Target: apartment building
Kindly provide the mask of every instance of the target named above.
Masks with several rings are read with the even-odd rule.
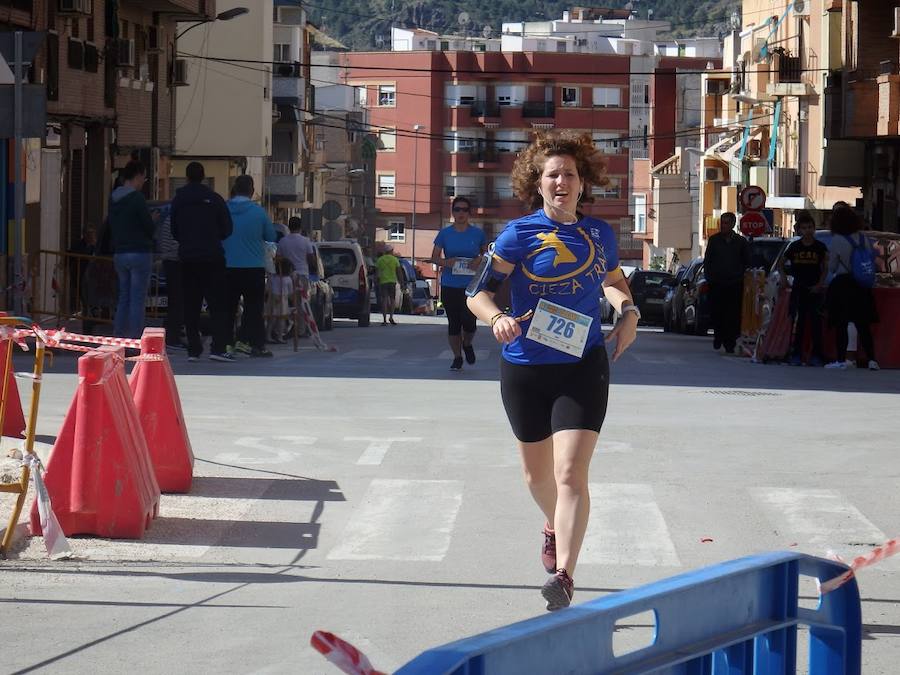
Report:
[[[799,208],[813,211],[821,221],[837,200],[853,203],[861,196],[862,174],[848,175],[852,163],[846,146],[842,148],[826,137],[826,92],[830,72],[842,69],[843,15],[859,2],[824,0],[745,0],[743,4],[743,26],[724,40],[724,71],[704,76],[702,109],[704,128],[700,200],[701,222],[704,234],[717,230],[718,216],[724,211],[736,211],[738,190],[747,185],[762,186],[768,194],[767,205],[773,212],[775,234],[791,234],[794,214]]]
[[[233,10],[248,9],[229,20],[219,20],[195,27],[179,23],[178,53],[183,62],[183,81],[177,99],[175,120],[176,160],[171,165],[169,179],[171,192],[183,183],[187,163],[196,159],[204,164],[209,184],[214,191],[227,198],[237,175],[247,174],[253,177],[258,197],[265,198],[267,164],[273,151],[273,108],[276,104],[273,88],[273,55],[274,11],[273,0],[256,0],[250,3],[239,0],[217,0],[216,7],[220,14]],[[303,80],[288,73],[279,73],[279,85],[288,91],[288,100],[295,101],[304,87]]]

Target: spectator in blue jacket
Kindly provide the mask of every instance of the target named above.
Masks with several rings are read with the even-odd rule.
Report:
[[[251,201],[255,191],[252,176],[242,175],[236,178],[227,206],[233,222],[233,233],[223,242],[226,260],[226,273],[230,316],[235,318],[240,301],[243,296],[243,310],[240,327],[235,341],[231,342],[234,351],[258,357],[271,357],[272,353],[265,347],[264,305],[266,270],[266,251],[265,242],[276,242],[276,234],[273,224],[262,207]]]

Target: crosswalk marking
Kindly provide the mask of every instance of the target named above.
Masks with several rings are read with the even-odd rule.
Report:
[[[648,484],[628,484],[590,483],[591,504],[590,519],[587,532],[579,559],[579,564],[598,564],[632,566],[680,566],[681,564],[662,514],[655,500],[652,487]]]
[[[476,359],[480,361],[484,361],[488,359],[491,351],[484,349],[475,349]],[[438,357],[438,359],[443,360],[450,360],[454,358],[454,356],[451,350],[443,350]]]
[[[348,359],[386,359],[398,353],[398,350],[394,349],[385,349],[372,348],[368,349],[353,349],[343,354],[343,358]]]
[[[837,490],[822,489],[775,487],[750,488],[750,494],[764,510],[769,520],[778,527],[782,535],[795,540],[801,550],[806,547],[809,553],[822,556],[830,549],[847,560],[869,549],[874,544],[882,544],[889,538]],[[886,561],[885,566],[897,566],[897,561]]]
[[[377,479],[372,481],[361,503],[355,510],[343,533],[340,544],[327,555],[328,559],[340,560],[442,561],[449,547],[451,536],[462,501],[463,482],[453,480],[425,480]]]
[[[420,437],[398,437],[384,438],[362,437],[345,437],[343,441],[350,442],[369,442],[365,450],[356,463],[358,465],[376,466],[381,464],[387,452],[394,442],[420,442],[424,439]]]

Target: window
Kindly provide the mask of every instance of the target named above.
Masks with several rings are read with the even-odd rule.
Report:
[[[447,106],[470,106],[475,102],[478,92],[477,86],[473,85],[447,85],[445,88],[445,102]]]
[[[388,224],[388,241],[397,242],[405,242],[405,223],[401,221],[393,221]]]
[[[493,180],[494,191],[495,191],[499,199],[510,199],[515,198],[511,184],[511,178],[508,176],[495,176]]]
[[[546,51],[546,46],[547,48],[546,41],[544,40],[538,40],[536,43],[536,51]]]
[[[359,107],[366,107],[367,103],[367,88],[364,86],[356,87],[357,100]]]
[[[500,106],[521,106],[525,98],[525,87],[520,85],[498,85],[495,87],[496,101]]]
[[[620,196],[620,190],[619,179],[610,177],[607,184],[603,186],[592,186],[592,195],[597,198],[602,199],[618,199]]]
[[[277,63],[284,63],[292,61],[290,51],[291,47],[290,44],[274,44],[274,61]]]
[[[616,154],[619,152],[621,135],[619,133],[613,132],[595,132],[593,135],[594,144],[597,149],[608,154]]]
[[[396,151],[396,128],[387,128],[380,131],[378,135],[379,144],[378,145],[378,150],[386,152],[392,152]]]
[[[497,152],[517,152],[527,146],[526,137],[526,132],[522,131],[496,131],[494,146]]]
[[[443,51],[449,51],[450,47],[449,41],[443,40],[440,43],[440,50]]]
[[[46,42],[46,53],[47,63],[46,82],[47,98],[51,101],[56,101],[59,97],[59,36],[54,32],[48,32]]]
[[[395,197],[395,174],[382,174],[377,176],[377,193],[379,197]]]
[[[436,40],[427,40],[426,42],[426,46],[427,50],[431,51],[435,51],[437,46],[437,44]]]
[[[570,107],[577,107],[579,104],[579,89],[576,87],[561,87],[561,101],[563,106]]]
[[[593,105],[596,107],[621,107],[621,90],[616,87],[593,87]]]
[[[68,41],[67,56],[67,62],[69,67],[75,69],[82,69],[84,65],[84,43],[70,38]]]
[[[334,247],[330,247],[319,245],[317,247],[322,260],[323,265],[326,276],[329,277],[336,275],[351,275],[355,273],[357,268],[357,261],[355,255],[352,250],[343,248]]]
[[[556,47],[556,51],[561,53],[565,53],[567,51],[567,47],[566,42],[565,42],[561,40],[557,42]]]
[[[391,107],[395,106],[395,101],[396,89],[395,85],[379,85],[378,90],[378,105],[384,107]]]
[[[474,131],[464,130],[465,131],[450,132],[446,141],[446,151],[452,153],[468,153],[475,152],[477,143],[479,139],[474,137]]]
[[[647,211],[646,206],[646,195],[640,194],[634,194],[634,233],[646,234],[646,224]]]

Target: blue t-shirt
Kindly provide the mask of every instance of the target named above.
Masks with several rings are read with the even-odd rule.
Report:
[[[607,273],[618,268],[619,262],[615,231],[604,221],[584,216],[576,224],[562,224],[548,218],[542,209],[529,215],[510,222],[495,241],[494,256],[516,266],[509,278],[513,316],[521,316],[536,307],[541,298],[592,317],[584,353],[603,343],[600,313],[600,300],[603,293],[602,285]],[[521,323],[522,334],[503,348],[503,356],[507,361],[518,364],[552,364],[577,362],[579,358],[525,338],[530,322]]]
[[[444,259],[451,258],[475,258],[480,255],[486,241],[484,232],[480,229],[471,225],[461,232],[457,231],[455,227],[451,225],[442,229],[435,238],[434,245],[441,247]],[[444,267],[441,276],[441,285],[454,288],[465,288],[472,279],[472,275],[460,275],[452,273],[452,268]]]

